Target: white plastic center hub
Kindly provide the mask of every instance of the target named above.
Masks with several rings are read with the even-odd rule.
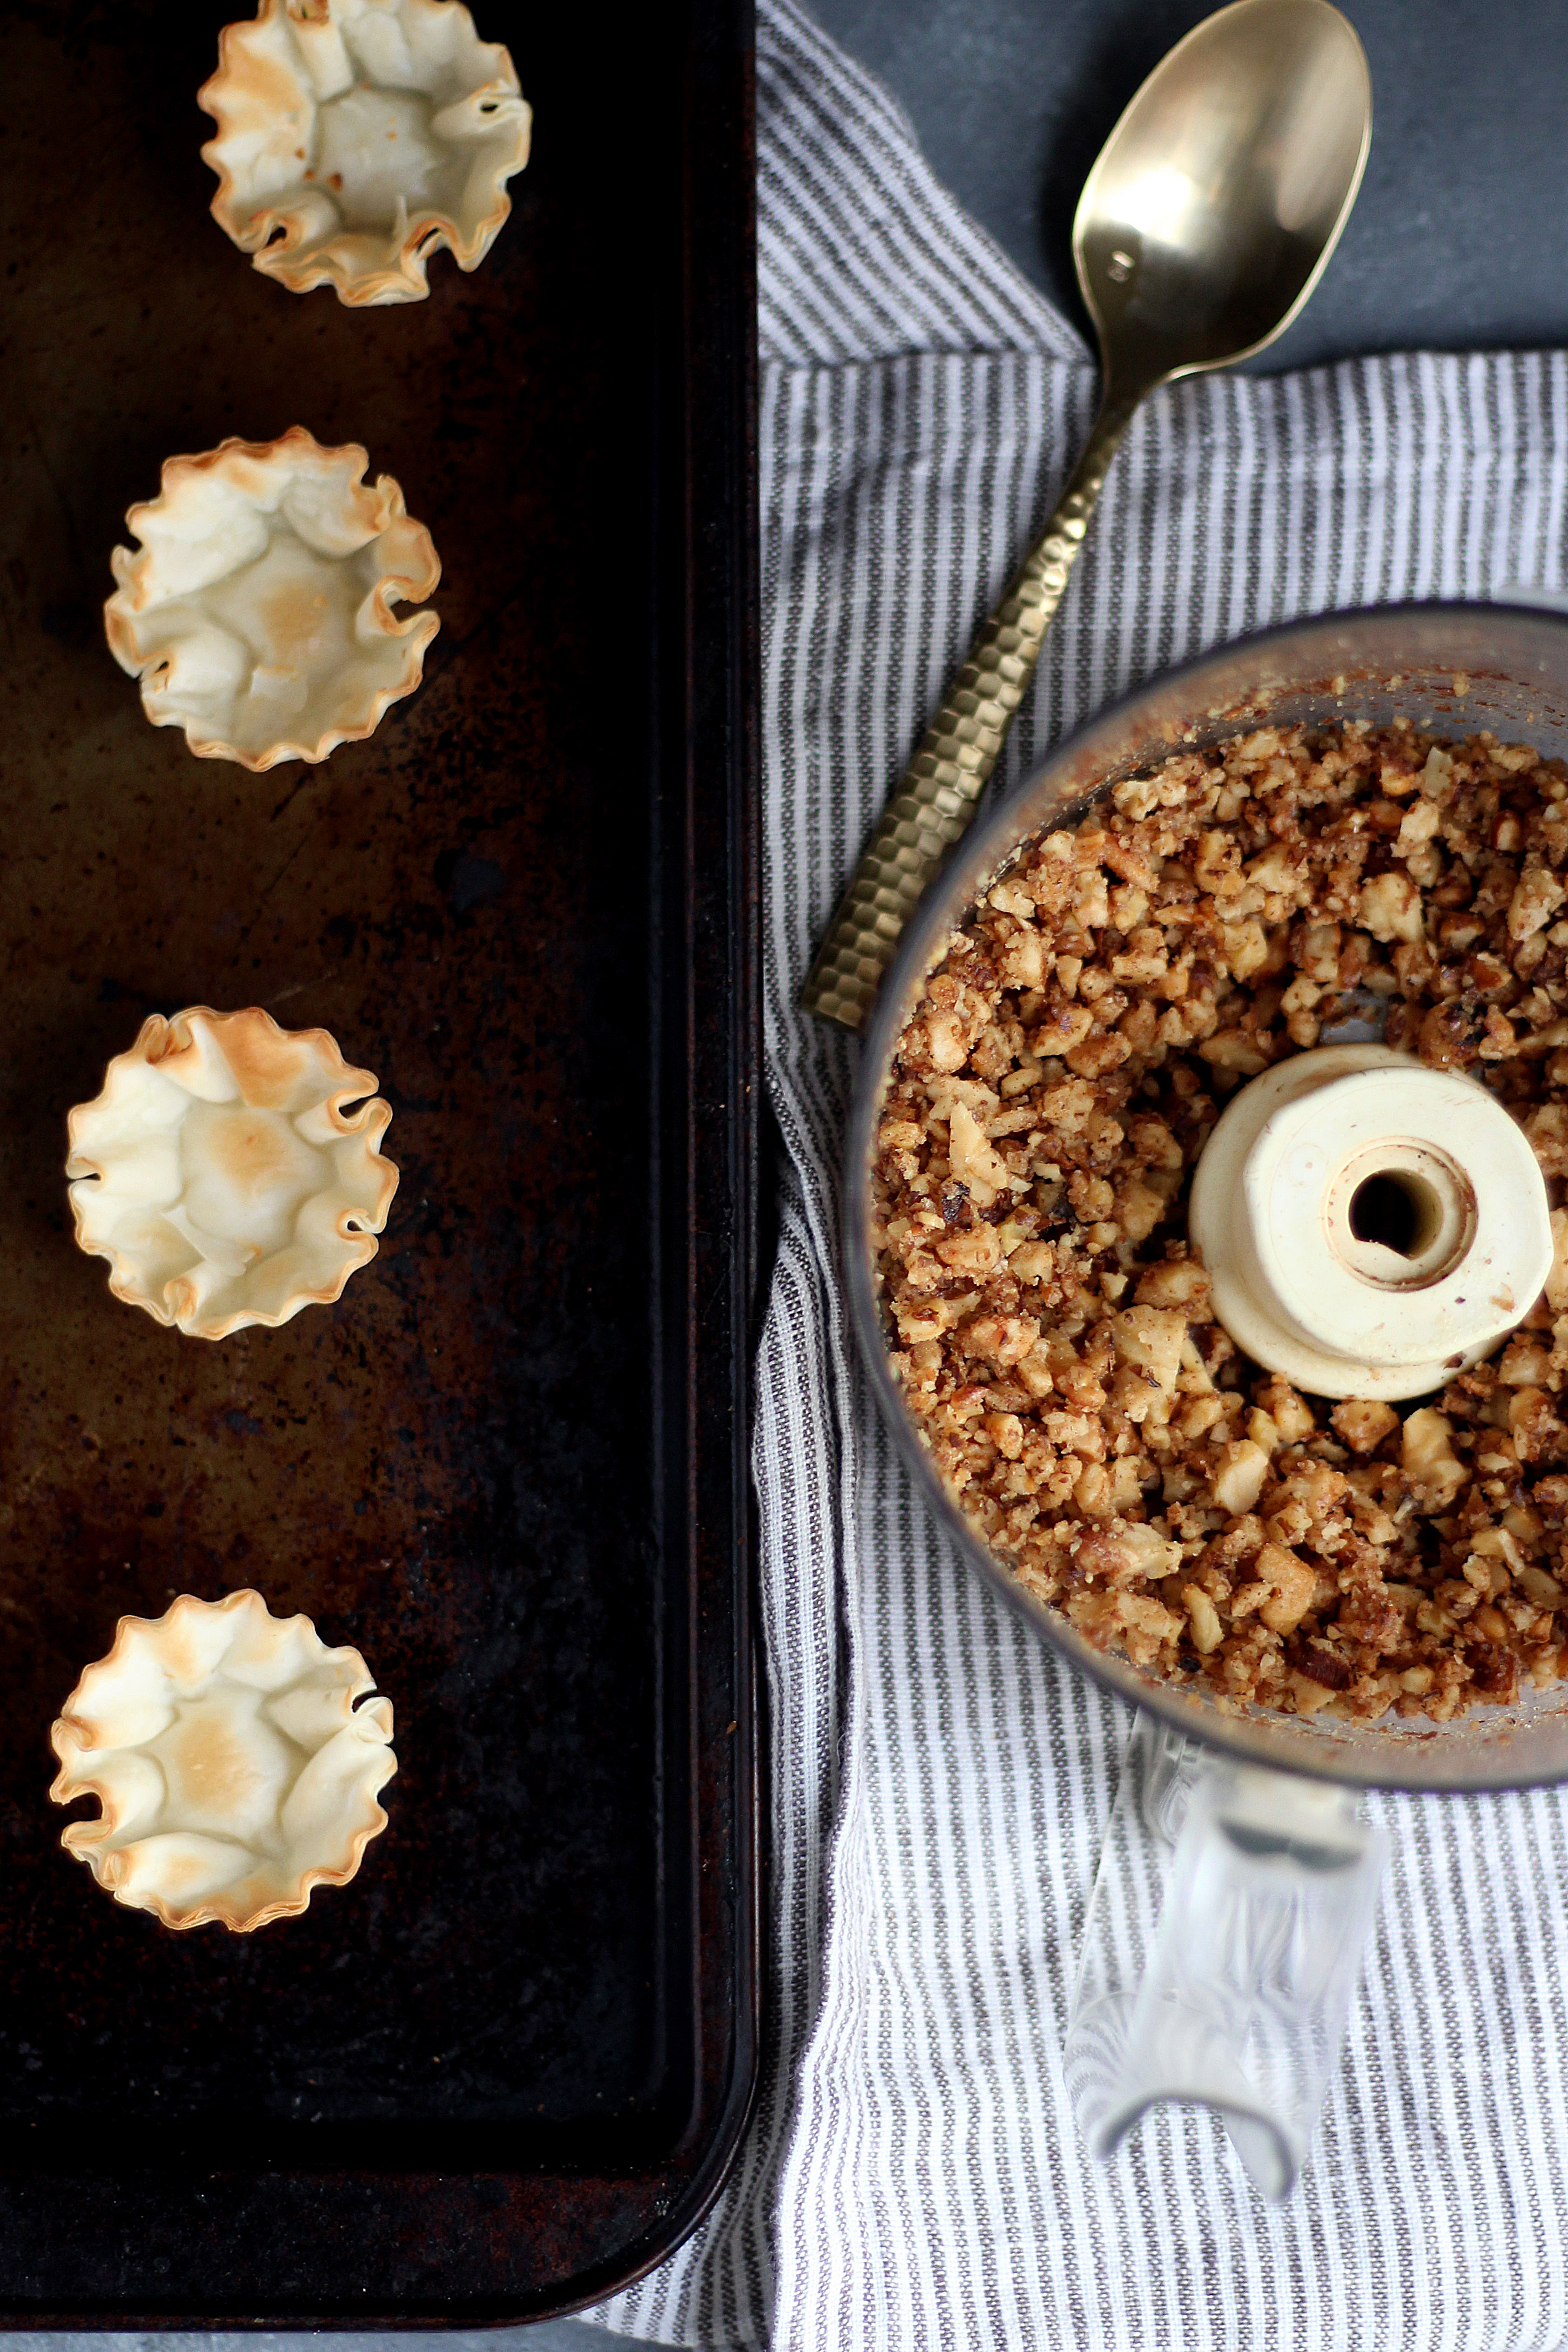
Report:
[[[1244,1353],[1312,1394],[1399,1400],[1429,1391],[1482,1356],[1520,1322],[1542,1290],[1553,1255],[1549,1204],[1539,1163],[1520,1126],[1479,1082],[1376,1044],[1321,1048],[1293,1056],[1246,1086],[1228,1106],[1198,1162],[1190,1196],[1189,1238],[1211,1276],[1217,1318]]]

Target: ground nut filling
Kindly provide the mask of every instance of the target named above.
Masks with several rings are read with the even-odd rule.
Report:
[[[946,1483],[991,1552],[1092,1641],[1160,1675],[1206,1685],[1218,1702],[1370,1720],[1392,1712],[1438,1719],[1568,1676],[1568,782],[1563,764],[1482,735],[1458,744],[1348,724],[1325,730],[1259,730],[1122,784],[1076,828],[1033,837],[952,940],[899,1041],[877,1140],[874,1240],[896,1381]],[[1242,1081],[1372,1014],[1391,1045],[1479,1078],[1524,1127],[1548,1182],[1557,1254],[1545,1293],[1494,1358],[1406,1406],[1304,1397],[1239,1354],[1211,1314],[1207,1277],[1186,1247],[1187,1182],[1226,1097]]]

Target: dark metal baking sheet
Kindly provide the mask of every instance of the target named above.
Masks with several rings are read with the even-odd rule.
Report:
[[[427,304],[361,312],[266,282],[211,222],[198,88],[225,9],[47,1],[4,15],[4,386],[0,1133],[0,2321],[233,2325],[525,2317],[601,2293],[677,2239],[716,2182],[746,2108],[754,2048],[746,1398],[753,1229],[749,79],[744,8],[727,0],[624,15],[591,42],[580,20],[482,0],[479,30],[509,44],[536,112],[535,152],[497,247],[472,277],[437,258]],[[171,1932],[111,1903],[58,1848],[47,1727],[120,1614],[248,1583],[363,1651],[397,1712],[391,1823],[352,1884],[255,1937]],[[367,742],[255,777],[149,727],[101,637],[109,551],[167,456],[300,422],[324,441],[361,440],[432,531],[445,567],[426,683]],[[402,1183],[381,1253],[333,1307],[209,1346],[110,1299],[103,1265],[75,1251],[61,1169],[65,1117],[152,1010],[262,1003],[291,1027],[322,1024],[382,1081]]]

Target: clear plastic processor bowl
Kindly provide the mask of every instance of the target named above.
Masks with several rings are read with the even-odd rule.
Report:
[[[1182,747],[1202,747],[1260,725],[1407,719],[1415,728],[1460,739],[1488,730],[1503,741],[1528,741],[1550,755],[1568,757],[1568,615],[1519,605],[1430,604],[1322,616],[1249,638],[1160,677],[1094,719],[977,823],[906,931],[865,1034],[848,1137],[843,1238],[852,1313],[873,1387],[915,1481],[975,1571],[1074,1664],[1117,1696],[1180,1732],[1239,1759],[1344,1783],[1412,1790],[1478,1790],[1568,1779],[1568,1683],[1531,1693],[1508,1707],[1479,1707],[1443,1726],[1418,1719],[1364,1724],[1265,1711],[1223,1712],[1207,1696],[1150,1675],[1122,1657],[1101,1653],[990,1555],[944,1486],[896,1388],[888,1360],[870,1236],[873,1143],[894,1046],[924,982],[961,916],[1024,838],[1047,825],[1071,824],[1113,785]]]

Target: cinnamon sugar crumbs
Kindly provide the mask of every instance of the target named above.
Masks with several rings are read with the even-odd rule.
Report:
[[[904,1400],[947,1486],[992,1554],[1093,1643],[1159,1675],[1207,1685],[1220,1702],[1371,1720],[1390,1713],[1440,1720],[1568,1676],[1568,773],[1530,748],[1343,727],[1261,730],[1122,782],[1076,826],[1031,837],[955,934],[900,1039],[881,1121],[874,1180],[878,1264],[894,1369]],[[1305,1398],[1240,1355],[1212,1315],[1207,1278],[1185,1243],[1189,1178],[1226,1098],[1237,1086],[1369,1012],[1385,1017],[1386,1043],[1479,1078],[1524,1127],[1546,1177],[1558,1253],[1545,1292],[1503,1347],[1432,1399],[1402,1405]]]

